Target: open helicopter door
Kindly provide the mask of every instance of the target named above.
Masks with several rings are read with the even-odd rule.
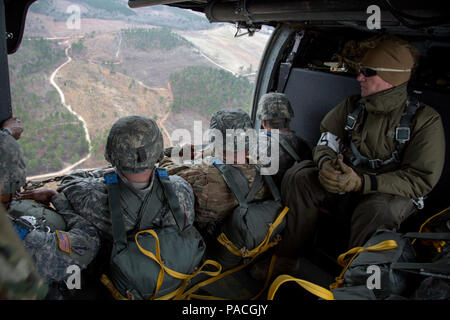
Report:
[[[3,0],[1,0],[0,3],[0,124],[6,120],[12,117],[11,100],[8,63],[6,39],[8,35],[6,29],[5,8],[5,4]]]

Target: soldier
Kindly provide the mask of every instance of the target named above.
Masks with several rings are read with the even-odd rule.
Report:
[[[0,191],[2,202],[0,206],[0,299],[40,299],[44,298],[47,292],[48,288],[45,282],[37,272],[31,258],[25,249],[7,216],[4,206],[9,204],[12,195],[25,183],[24,172],[25,167],[19,145],[10,134],[12,131],[6,131],[0,132],[0,164]]]
[[[320,207],[330,209],[344,202],[348,203],[352,212],[349,247],[362,246],[378,228],[397,229],[413,209],[413,200],[417,203],[432,190],[439,180],[444,164],[445,140],[442,122],[438,113],[430,107],[418,102],[414,96],[408,96],[407,87],[414,64],[413,56],[407,46],[396,41],[386,40],[366,52],[360,64],[358,80],[361,87],[361,95],[349,97],[327,114],[321,124],[321,137],[314,151],[314,161],[305,161],[288,169],[282,183],[282,194],[286,205],[291,209],[287,217],[287,225],[278,253],[284,262],[284,271],[279,266],[275,272],[287,272],[298,264],[297,258],[313,235]],[[261,277],[267,270],[266,266],[260,265]]]
[[[4,166],[2,172],[2,201],[8,210],[8,214],[21,238],[24,246],[32,258],[39,274],[45,279],[48,284],[65,280],[68,276],[66,269],[73,264],[83,269],[89,264],[99,247],[95,229],[88,221],[73,213],[67,205],[63,194],[58,194],[52,190],[41,190],[21,195],[15,195],[25,183],[25,165],[19,145],[8,132],[1,132],[0,161]],[[51,202],[58,211],[53,210],[49,207],[24,199],[32,196],[39,201]]]
[[[271,92],[263,95],[260,100],[258,106],[258,119],[262,120],[262,125],[264,129],[259,136],[259,142],[256,148],[252,148],[251,155],[255,158],[262,154],[269,156],[271,142],[270,138],[272,129],[279,130],[279,159],[278,171],[273,178],[278,187],[280,188],[282,179],[285,173],[295,162],[299,162],[303,160],[312,159],[311,149],[306,141],[298,137],[290,128],[290,122],[294,115],[289,99],[282,93]],[[270,163],[265,165],[270,167]]]
[[[105,153],[105,159],[113,166],[113,170],[117,174],[120,193],[120,211],[123,215],[124,228],[127,233],[135,230],[152,229],[176,226],[176,222],[172,214],[161,183],[155,176],[156,165],[163,157],[163,141],[161,132],[154,120],[139,116],[130,116],[121,118],[114,123],[108,135]],[[97,170],[92,172],[77,170],[62,179],[58,192],[63,195],[67,206],[71,205],[76,214],[86,219],[94,225],[98,235],[97,241],[101,241],[101,247],[99,257],[106,260],[96,259],[92,268],[94,273],[106,273],[109,263],[109,259],[113,236],[111,216],[108,198],[108,192],[104,177],[105,171]],[[194,197],[191,186],[179,176],[174,175],[169,177],[171,186],[185,215],[185,227],[191,225],[194,220]],[[152,220],[146,221],[140,220],[140,217],[154,216]],[[150,211],[155,214],[147,215],[143,212]],[[97,254],[94,250],[91,254]]]
[[[199,230],[205,237],[214,236],[217,230],[217,226],[238,206],[238,201],[223,179],[218,169],[214,167],[213,163],[215,158],[219,158],[227,163],[234,163],[232,166],[240,169],[250,185],[253,183],[256,169],[254,164],[249,164],[246,155],[246,150],[248,150],[248,143],[234,143],[232,155],[234,159],[227,159],[227,152],[223,152],[222,147],[226,145],[226,141],[227,129],[234,129],[249,130],[254,133],[251,121],[247,113],[242,110],[222,110],[216,112],[212,115],[209,128],[218,131],[223,140],[219,141],[212,133],[210,141],[211,141],[215,152],[214,156],[208,156],[200,161],[196,161],[191,164],[175,165],[169,158],[165,158],[161,166],[167,169],[169,174],[176,173],[185,179],[192,187],[195,197],[195,219],[196,225]],[[253,199],[260,200],[270,197],[270,191],[263,183]],[[245,163],[237,164],[236,160],[245,158]],[[219,153],[217,148],[221,149]]]
[[[110,131],[107,142],[105,153],[105,158],[115,169],[120,181],[122,194],[121,202],[123,206],[124,220],[126,231],[132,230],[136,225],[139,210],[146,198],[157,192],[162,192],[160,185],[155,185],[154,172],[157,164],[163,157],[163,141],[161,133],[155,121],[141,116],[130,116],[121,118],[115,122]],[[86,218],[95,225],[102,238],[111,239],[112,234],[110,213],[108,203],[108,195],[102,171],[92,172],[77,170],[63,179],[58,191],[65,194],[76,212]],[[178,176],[174,175],[169,178],[179,202],[184,206],[186,218],[186,225],[192,224],[194,219],[194,197],[190,185],[183,179]],[[167,204],[162,197],[158,196],[162,204],[155,219],[148,224],[154,227],[164,227],[176,224]]]

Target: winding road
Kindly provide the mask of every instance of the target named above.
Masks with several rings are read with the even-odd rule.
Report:
[[[63,42],[67,45],[65,52],[67,60],[57,68],[53,72],[50,77],[50,82],[52,86],[56,89],[60,97],[61,102],[64,107],[68,109],[70,113],[71,113],[75,116],[82,122],[85,133],[85,137],[88,143],[89,148],[89,152],[86,156],[75,163],[68,166],[57,172],[48,173],[46,174],[27,177],[27,180],[31,180],[44,179],[52,177],[66,174],[73,170],[74,168],[90,158],[92,148],[91,141],[86,121],[78,114],[74,111],[71,106],[66,104],[64,94],[60,87],[56,84],[55,79],[56,75],[60,69],[72,61],[72,58],[69,56],[68,51],[70,48],[70,42],[67,40]]]

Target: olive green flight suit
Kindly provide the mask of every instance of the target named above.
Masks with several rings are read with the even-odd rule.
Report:
[[[429,106],[420,106],[410,124],[411,138],[405,147],[399,163],[394,162],[375,169],[363,165],[353,166],[350,160],[354,155],[350,147],[345,148],[348,133],[344,130],[348,116],[354,109],[360,97],[350,96],[326,115],[321,124],[322,136],[314,150],[313,161],[305,161],[292,167],[287,171],[283,180],[281,192],[284,202],[290,209],[287,218],[287,226],[279,249],[281,255],[296,257],[312,238],[316,227],[316,222],[320,212],[318,208],[332,208],[338,202],[349,196],[355,207],[351,220],[351,230],[349,247],[362,246],[378,228],[396,229],[408,215],[413,207],[412,199],[417,199],[429,193],[439,180],[443,168],[445,155],[445,140],[442,122],[438,113]],[[399,123],[405,107],[407,98],[406,83],[397,87],[368,96],[363,99],[365,107],[358,119],[351,138],[354,144],[362,155],[371,159],[389,159],[396,147],[395,130]],[[324,189],[319,182],[318,173],[324,161],[336,158],[338,153],[342,153],[346,164],[351,166],[363,179],[362,191],[343,195],[332,194]]]

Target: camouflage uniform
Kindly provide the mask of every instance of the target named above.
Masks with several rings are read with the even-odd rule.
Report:
[[[169,175],[175,173],[188,182],[192,187],[195,197],[195,222],[200,232],[208,234],[213,234],[218,226],[223,220],[227,216],[238,206],[238,201],[223,179],[218,169],[214,167],[213,163],[214,157],[207,157],[202,161],[191,164],[175,165],[169,158],[165,158],[161,164],[161,167],[167,169]],[[250,164],[236,164],[232,166],[240,169],[251,185],[253,183],[255,175],[255,166]],[[267,187],[263,184],[256,194],[254,200],[262,200],[270,197],[270,192]]]
[[[7,216],[3,205],[0,205],[0,299],[40,299],[44,298],[47,292],[48,288],[44,281],[37,272],[30,257],[26,251],[11,224]],[[0,160],[0,194],[7,194],[13,193],[25,182],[24,175],[19,173],[25,168],[20,147],[13,137],[0,131],[0,148],[1,156],[5,158]]]
[[[138,188],[123,175],[142,172],[147,169],[155,169],[155,165],[163,156],[163,142],[161,132],[153,120],[137,116],[120,118],[112,127],[108,137],[105,155],[106,160],[116,167],[121,193],[121,206],[124,217],[124,224],[127,232],[135,229],[139,217],[137,212],[131,210],[131,204],[140,207],[146,198],[157,192],[158,197],[163,204],[156,217],[147,228],[161,228],[169,226],[177,226],[162,190],[154,177],[151,180],[150,185],[142,189]],[[78,214],[91,222],[99,232],[102,239],[112,240],[111,213],[109,207],[107,187],[103,177],[104,172],[100,170],[93,172],[77,170],[63,179],[58,190],[63,193]],[[186,225],[192,224],[194,220],[194,198],[191,186],[184,180],[178,176],[169,177],[175,193],[186,216]]]
[[[30,257],[26,251],[6,215],[4,208],[0,204],[0,299],[41,299],[45,297],[48,287],[44,281],[37,272]]]
[[[58,230],[54,232],[47,232],[43,230],[36,229],[32,231],[25,237],[24,242],[25,247],[31,255],[39,272],[49,283],[53,281],[57,282],[66,280],[68,276],[67,268],[72,265],[77,265],[82,270],[86,268],[96,255],[100,247],[100,243],[96,229],[89,221],[75,213],[63,194],[58,194],[52,197],[51,202],[66,222],[67,226],[66,231]],[[31,213],[23,212],[24,216]]]
[[[177,174],[186,180],[192,187],[195,197],[195,221],[199,231],[206,235],[210,235],[214,234],[219,224],[238,206],[238,202],[232,192],[228,187],[218,169],[213,166],[214,157],[207,157],[199,161],[194,161],[189,164],[184,164],[178,165],[173,163],[171,159],[166,157],[161,163],[160,167],[165,168],[169,174]],[[216,129],[220,131],[225,139],[225,134],[227,129],[252,129],[251,121],[247,113],[241,110],[233,111],[229,111],[221,110],[213,114],[210,123],[210,129]],[[233,164],[232,166],[240,169],[251,185],[254,181],[256,170],[254,164]],[[271,196],[269,189],[263,184],[256,194],[254,200],[261,200]],[[236,144],[233,149],[238,152],[239,144]],[[214,144],[214,139],[210,141]]]
[[[45,206],[30,200],[12,200],[9,207],[9,216],[16,218],[23,216],[31,216],[37,218],[34,228],[23,238],[23,244],[33,259],[38,273],[49,283],[56,281],[61,281],[67,278],[66,268],[71,265],[78,265],[82,270],[90,263],[99,247],[99,242],[97,238],[95,227],[78,215],[74,214],[71,208],[66,202],[63,194],[58,194],[52,197],[51,201],[57,211],[52,210]],[[8,142],[1,145],[1,163],[10,166],[3,170],[2,182],[3,188],[13,194],[25,183],[25,167],[19,145],[11,138],[2,139]],[[57,226],[58,232],[52,225],[51,229],[42,214],[43,210],[52,213],[62,222]],[[50,228],[51,232],[47,232],[46,226]],[[17,167],[10,167],[14,163]]]
[[[263,95],[260,100],[258,106],[258,119],[263,120],[285,119],[289,121],[295,116],[290,103],[285,94],[272,92]],[[284,141],[291,146],[301,160],[313,159],[311,149],[306,141],[300,138],[291,130],[279,130],[279,139]],[[295,163],[295,159],[291,156],[285,148],[284,149],[280,143],[279,148],[279,165],[278,172],[272,177],[279,188],[280,188],[282,179],[286,171]],[[264,155],[271,156],[271,140],[268,135],[268,131],[262,131],[258,137],[258,144],[251,149],[251,155],[254,159],[258,159],[260,155]],[[271,163],[264,164],[264,166],[270,167]]]

